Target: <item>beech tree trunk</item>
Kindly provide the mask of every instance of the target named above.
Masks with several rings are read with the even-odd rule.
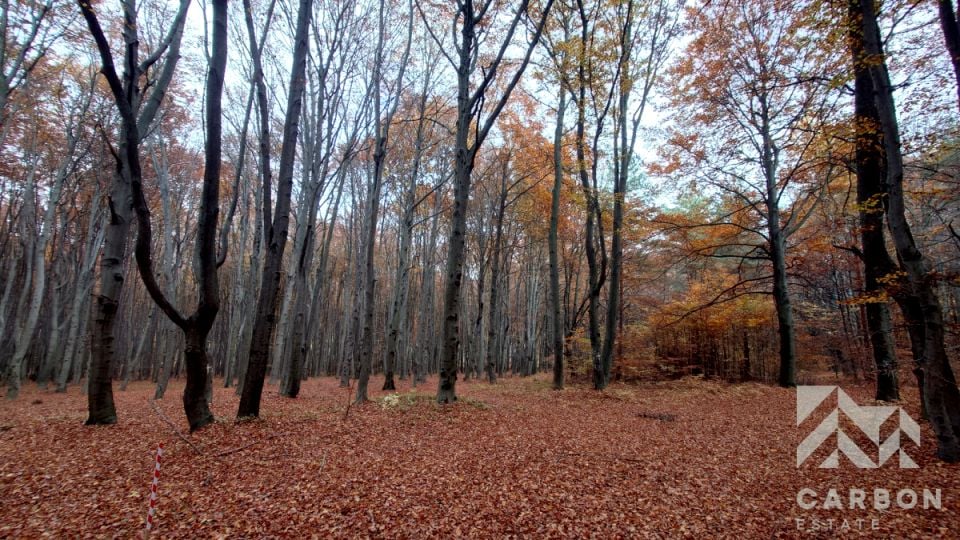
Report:
[[[119,306],[120,295],[124,279],[123,262],[126,258],[126,247],[132,216],[132,203],[129,182],[123,178],[119,162],[108,201],[108,220],[106,225],[103,251],[100,261],[100,282],[99,293],[96,298],[96,312],[92,337],[91,364],[88,376],[88,417],[86,425],[114,424],[117,420],[113,397],[111,371],[114,355],[114,322]],[[119,155],[125,155],[125,150],[121,142]]]
[[[600,333],[600,295],[606,276],[606,257],[602,231],[597,232],[598,222],[603,223],[596,191],[591,183],[591,172],[595,179],[597,159],[592,159],[589,165],[587,159],[587,138],[586,133],[588,98],[587,94],[590,83],[590,74],[588,74],[587,55],[591,52],[588,47],[592,30],[583,0],[576,1],[581,26],[575,95],[574,99],[577,109],[575,139],[578,175],[587,206],[584,228],[584,245],[588,266],[588,334],[591,350],[591,362],[593,373],[593,383],[595,388],[603,388],[602,343]],[[603,118],[597,118],[597,124],[593,138],[594,142],[598,139],[602,130]],[[600,242],[601,261],[598,263],[597,248]]]
[[[960,392],[948,358],[944,342],[944,327],[941,307],[927,262],[914,239],[907,219],[903,186],[904,170],[900,139],[892,86],[887,68],[873,0],[860,0],[858,17],[862,20],[863,43],[866,55],[873,59],[867,67],[874,86],[886,160],[886,182],[888,198],[887,222],[904,277],[898,285],[915,309],[904,310],[904,316],[917,342],[913,348],[922,379],[922,395],[926,411],[938,441],[938,458],[948,462],[960,462]]]
[[[796,387],[796,350],[793,317],[786,264],[786,251],[787,233],[782,228],[779,204],[782,193],[778,185],[779,163],[779,149],[773,139],[771,132],[769,95],[764,88],[758,97],[760,102],[759,123],[759,133],[763,145],[761,151],[761,166],[765,182],[764,204],[767,212],[767,231],[768,235],[767,250],[772,266],[773,274],[773,294],[778,324],[779,350],[779,367],[778,384],[783,387]]]
[[[373,84],[374,119],[376,123],[376,133],[374,143],[373,168],[368,200],[368,224],[365,232],[363,261],[364,267],[364,316],[359,358],[360,374],[356,397],[356,403],[362,403],[368,400],[367,389],[373,362],[373,330],[376,295],[375,290],[376,281],[374,260],[377,232],[377,226],[388,139],[392,122],[400,101],[400,89],[403,83],[412,36],[413,12],[412,0],[409,7],[406,44],[399,66],[399,71],[392,90],[384,94],[381,88],[384,66],[383,50],[387,28],[386,16],[387,12],[385,2],[381,0],[379,12],[378,39],[374,69]],[[392,368],[385,386],[386,389],[393,389]]]
[[[75,132],[76,126],[70,124],[67,128],[67,146],[49,191],[39,235],[32,243],[32,251],[29,256],[33,257],[33,275],[30,288],[30,298],[25,319],[16,336],[14,353],[10,362],[7,398],[12,399],[17,397],[21,386],[22,364],[32,343],[39,318],[42,303],[46,292],[47,268],[46,256],[53,229],[56,225],[56,213],[65,180],[73,167],[74,154],[80,134]],[[55,325],[57,316],[55,311],[52,317]],[[24,204],[34,204],[32,198]]]
[[[400,227],[400,239],[397,270],[388,328],[386,346],[385,380],[382,390],[395,390],[394,373],[397,366],[401,318],[406,311],[410,285],[410,255],[412,242],[415,212],[420,201],[417,201],[417,188],[420,177],[420,170],[423,153],[425,121],[427,121],[426,110],[429,89],[433,71],[427,68],[421,94],[418,100],[418,115],[414,146],[414,157],[404,195],[403,210]]]
[[[560,213],[560,204],[563,182],[563,154],[562,150],[564,123],[564,118],[566,107],[566,85],[560,84],[559,95],[553,144],[554,183],[551,195],[551,210],[548,241],[549,245],[549,264],[550,286],[551,321],[553,357],[553,388],[557,390],[564,389],[564,323],[563,308],[560,295],[560,278],[558,238],[558,229]],[[492,283],[492,288],[496,288],[496,283]]]
[[[436,265],[437,259],[435,254],[440,232],[441,211],[443,202],[443,193],[439,186],[434,196],[434,202],[430,230],[424,251],[423,271],[421,279],[420,303],[418,317],[419,323],[417,352],[414,356],[413,369],[413,386],[425,382],[427,374],[437,357],[435,292],[436,288]]]
[[[278,175],[278,187],[276,208],[267,233],[267,248],[248,361],[241,398],[237,414],[238,418],[259,416],[260,404],[273,336],[276,325],[275,317],[276,303],[280,288],[281,266],[288,233],[294,162],[305,83],[306,59],[309,46],[308,33],[313,0],[300,0],[298,9],[291,74]],[[264,221],[269,219],[269,178],[264,176]],[[260,102],[261,119],[265,116],[262,108],[267,104]],[[267,129],[268,124],[261,123],[261,129]]]
[[[471,76],[477,68],[476,56],[479,52],[477,30],[483,31],[488,6],[477,7],[472,0],[459,2],[454,25],[460,24],[455,68],[457,75],[457,113],[455,143],[454,199],[445,270],[446,281],[444,289],[439,382],[437,396],[438,404],[456,402],[457,363],[460,347],[460,331],[459,324],[462,277],[465,249],[466,216],[475,158],[491,128],[505,105],[526,67],[543,31],[553,0],[547,0],[539,19],[533,39],[527,44],[524,58],[485,118],[479,118],[483,108],[476,105],[482,102],[503,61],[505,53],[521,20],[528,16],[529,1],[524,0],[516,7],[508,30],[502,40],[496,57],[492,59],[484,70],[482,79],[476,91],[471,89]]]
[[[884,213],[887,205],[884,187],[885,179],[883,144],[879,115],[874,97],[875,89],[865,63],[862,34],[855,25],[851,25],[849,37],[853,68],[855,75],[855,109],[857,198],[862,250],[860,254],[864,270],[864,293],[870,298],[865,307],[867,329],[873,357],[877,372],[876,400],[895,401],[899,399],[897,364],[889,307],[883,296],[885,292],[880,280],[892,274],[896,267],[887,250],[884,229]],[[859,0],[852,0],[850,10],[852,16],[857,17]]]
[[[166,58],[146,100],[142,101],[140,84],[143,67],[139,62],[136,0],[124,0],[122,37],[127,45],[124,50],[123,80],[117,74],[110,46],[92,5],[82,0],[77,1],[100,55],[102,71],[107,78],[114,101],[121,114],[115,174],[108,201],[109,217],[106,229],[103,253],[100,260],[100,291],[96,301],[97,313],[95,319],[88,386],[88,417],[86,424],[114,424],[117,420],[112,391],[111,371],[114,358],[114,328],[124,277],[124,262],[126,258],[126,245],[133,216],[133,181],[139,181],[139,145],[156,115],[173,75],[179,56],[179,51],[189,0],[181,0],[179,9],[168,34],[154,55],[162,54],[166,48]]]
[[[103,242],[105,229],[103,221],[102,206],[96,205],[91,213],[84,245],[84,254],[80,269],[78,273],[67,320],[68,324],[62,360],[56,378],[56,392],[66,392],[71,371],[74,367],[75,359],[78,355],[78,342],[85,333],[84,316],[89,310],[90,293],[93,282],[93,271]],[[99,200],[99,196],[95,196],[92,200]]]

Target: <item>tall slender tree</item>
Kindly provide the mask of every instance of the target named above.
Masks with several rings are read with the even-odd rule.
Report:
[[[376,133],[374,138],[373,169],[368,194],[368,213],[363,257],[364,293],[365,297],[363,323],[358,363],[360,371],[356,400],[359,404],[368,400],[367,389],[373,362],[373,328],[375,304],[375,270],[374,259],[378,217],[390,128],[400,102],[413,34],[413,21],[415,17],[411,0],[409,4],[405,42],[396,77],[391,87],[383,89],[385,65],[384,52],[387,37],[388,13],[384,0],[379,0],[378,37],[373,70],[373,110]]]
[[[278,173],[278,187],[276,205],[270,220],[270,179],[267,167],[262,167],[263,183],[263,207],[266,244],[267,249],[253,330],[249,357],[237,417],[259,417],[260,404],[273,335],[276,327],[275,312],[281,284],[281,265],[287,240],[296,148],[306,80],[305,74],[309,44],[309,31],[313,0],[300,0],[298,6],[291,74]],[[268,129],[263,123],[265,102],[260,102],[261,129]],[[264,164],[269,163],[269,158],[263,159],[264,150],[260,152]],[[261,138],[261,148],[265,145]]]
[[[460,329],[459,325],[463,263],[465,258],[465,239],[466,217],[471,185],[471,177],[478,152],[530,61],[531,54],[538,43],[554,0],[548,0],[535,20],[529,12],[530,0],[522,0],[511,15],[503,37],[490,61],[484,67],[478,84],[473,88],[471,80],[479,65],[477,61],[481,46],[490,36],[492,21],[501,15],[494,7],[500,4],[494,0],[480,2],[465,0],[458,3],[452,16],[455,33],[455,58],[445,53],[446,58],[456,70],[457,88],[457,109],[455,143],[454,199],[445,270],[446,281],[444,289],[439,382],[436,400],[440,403],[451,403],[456,400],[455,386],[460,345]],[[494,82],[505,68],[507,51],[514,45],[514,36],[524,20],[534,23],[531,38],[525,45],[522,59],[488,113],[483,115],[489,91],[494,87]],[[418,7],[429,30],[430,24],[419,2]],[[436,33],[430,28],[431,36],[436,39]]]
[[[857,184],[857,199],[860,230],[861,250],[856,251],[864,266],[864,292],[868,300],[865,307],[867,328],[873,356],[877,371],[876,396],[877,400],[892,401],[899,399],[898,372],[893,331],[886,293],[882,282],[895,272],[896,266],[887,249],[884,228],[884,216],[887,200],[884,187],[885,179],[883,143],[878,112],[874,97],[875,91],[867,66],[859,17],[859,0],[849,0],[848,13],[853,22],[849,23],[848,38],[854,75],[855,129],[855,153]]]
[[[715,245],[711,256],[744,260],[743,268],[755,268],[719,296],[734,297],[759,282],[767,283],[776,307],[780,365],[778,381],[784,387],[795,386],[797,366],[793,303],[789,284],[788,259],[791,238],[808,219],[826,184],[817,179],[826,175],[810,173],[830,161],[816,141],[829,137],[828,123],[836,108],[836,96],[817,74],[829,73],[835,60],[831,50],[809,46],[810,35],[820,37],[817,29],[804,23],[808,16],[799,5],[777,1],[765,6],[743,0],[711,5],[697,13],[697,34],[687,46],[683,59],[674,69],[674,101],[685,114],[670,142],[686,177],[732,201],[733,208],[703,226],[728,230],[733,238]],[[768,261],[764,269],[756,268],[754,261]]]

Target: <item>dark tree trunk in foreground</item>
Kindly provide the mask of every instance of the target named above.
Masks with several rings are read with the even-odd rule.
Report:
[[[916,243],[906,218],[905,199],[903,188],[904,170],[900,139],[892,86],[887,69],[881,37],[872,0],[861,0],[858,17],[862,20],[863,42],[866,55],[874,60],[867,65],[874,86],[886,160],[886,183],[888,199],[887,222],[904,277],[896,285],[912,307],[903,313],[911,332],[911,337],[918,339],[912,348],[919,357],[915,359],[923,379],[922,397],[927,414],[938,441],[938,458],[950,462],[960,461],[960,393],[947,354],[944,342],[944,325],[941,306],[935,289],[936,284],[927,262]]]
[[[182,0],[169,32],[157,49],[142,63],[139,57],[139,38],[137,32],[137,7],[134,0],[126,0],[123,4],[124,21],[122,35],[125,43],[122,80],[116,69],[110,45],[92,5],[82,0],[77,1],[100,56],[102,72],[106,78],[116,106],[121,115],[116,157],[116,168],[108,201],[109,212],[100,264],[100,290],[97,299],[92,339],[90,371],[88,382],[88,425],[116,423],[117,419],[113,398],[111,376],[114,357],[114,327],[124,280],[124,263],[127,257],[126,246],[133,217],[133,183],[141,181],[139,147],[162,102],[179,57],[179,51],[189,0]],[[165,54],[166,58],[156,78],[148,82],[151,90],[144,100],[141,76]]]
[[[272,338],[276,325],[275,312],[279,294],[283,255],[287,241],[295,155],[305,84],[306,59],[309,45],[308,32],[313,0],[301,0],[299,4],[295,36],[292,66],[278,175],[278,186],[276,206],[272,220],[266,232],[267,248],[260,292],[258,299],[248,362],[237,417],[258,417]],[[269,216],[269,198],[264,198],[264,215]],[[264,176],[264,194],[269,193],[269,178]],[[261,118],[265,115],[261,108]]]
[[[851,26],[849,36],[851,53],[855,75],[855,110],[857,197],[862,251],[859,253],[864,267],[864,293],[870,298],[865,307],[867,329],[877,373],[876,400],[895,401],[899,399],[897,364],[889,307],[885,298],[881,279],[895,272],[895,264],[887,251],[884,229],[884,213],[886,205],[884,190],[883,141],[872,81],[864,63],[862,32]],[[858,0],[852,0],[851,13],[856,16]]]
[[[560,295],[558,232],[560,209],[560,201],[563,182],[563,160],[562,143],[564,116],[566,105],[566,90],[561,83],[554,138],[554,183],[551,196],[551,210],[549,232],[549,256],[550,294],[552,329],[552,344],[554,356],[553,371],[553,388],[559,390],[564,387],[564,349],[563,308]],[[497,283],[493,283],[494,289]]]
[[[199,260],[199,300],[196,312],[183,327],[185,334],[185,363],[187,371],[187,380],[183,396],[184,408],[192,431],[213,422],[213,416],[209,409],[207,390],[210,385],[206,346],[207,338],[219,310],[219,287],[217,265],[217,240],[219,209],[219,194],[222,148],[222,98],[227,60],[227,0],[213,0],[213,24],[211,56],[207,78],[206,99],[206,141],[204,171],[200,216],[198,220],[195,258]],[[141,275],[152,268],[140,264]],[[141,243],[138,237],[138,264],[140,260]],[[148,258],[150,246],[146,244],[142,249],[146,250]],[[142,221],[150,217],[139,212]]]
[[[470,80],[477,66],[476,58],[480,45],[477,32],[483,30],[486,22],[496,16],[487,12],[488,4],[480,8],[471,0],[460,1],[454,24],[460,24],[456,63],[457,83],[457,114],[455,144],[454,200],[445,271],[446,281],[444,290],[440,362],[440,377],[437,395],[437,403],[451,403],[457,400],[455,389],[460,342],[459,320],[462,278],[465,250],[466,215],[471,185],[471,177],[477,153],[528,64],[533,50],[538,42],[554,0],[547,0],[537,25],[534,37],[527,45],[524,58],[498,100],[491,107],[485,119],[478,118],[484,108],[477,105],[482,103],[503,62],[507,48],[511,45],[515,31],[522,20],[528,17],[529,2],[525,0],[518,5],[496,56],[485,67],[482,80],[476,90],[471,89]]]
[[[206,137],[204,171],[194,256],[197,268],[198,304],[195,312],[188,318],[181,316],[166,297],[156,282],[151,257],[152,248],[150,218],[139,175],[135,175],[132,183],[135,209],[138,219],[138,234],[135,249],[136,258],[141,277],[150,295],[165,314],[184,331],[185,339],[185,362],[187,378],[183,396],[184,409],[192,432],[211,423],[215,420],[209,409],[209,374],[206,350],[207,338],[219,311],[219,287],[217,265],[217,242],[219,207],[219,192],[222,150],[222,97],[227,59],[227,0],[214,0],[211,57],[207,75],[206,98]]]

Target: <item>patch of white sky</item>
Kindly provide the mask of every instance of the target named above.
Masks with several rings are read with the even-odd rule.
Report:
[[[671,118],[665,84],[665,72],[670,63],[669,59],[660,70],[646,103],[638,126],[639,130],[634,144],[631,168],[633,180],[628,185],[628,197],[636,197],[658,207],[669,207],[676,204],[678,193],[666,182],[647,173],[647,167],[660,159],[660,149],[666,139]],[[554,70],[547,56],[540,47],[528,76],[524,78],[524,90],[542,105],[540,120],[543,126],[543,136],[552,141],[556,124],[556,110],[559,99],[559,88],[554,76],[534,76],[534,71]],[[607,156],[602,167],[598,172],[600,185],[612,186],[612,164],[608,159],[612,152],[613,118],[608,113],[600,142]],[[571,134],[575,128],[576,109],[571,105],[569,95],[564,124],[565,134]],[[671,58],[691,40],[690,36],[682,35],[673,40],[667,58]],[[635,91],[631,103],[631,113],[639,109],[639,100]],[[587,127],[589,138],[592,127]]]

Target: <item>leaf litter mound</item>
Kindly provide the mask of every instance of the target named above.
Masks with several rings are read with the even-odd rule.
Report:
[[[795,466],[795,449],[812,425],[795,426],[795,394],[789,390],[753,384],[731,385],[695,380],[637,386],[615,384],[602,394],[580,386],[552,392],[546,376],[501,379],[494,387],[478,380],[458,383],[459,403],[440,407],[433,400],[434,379],[415,389],[403,380],[396,395],[373,390],[369,405],[351,405],[352,389],[339,388],[333,378],[306,381],[299,399],[282,399],[272,387],[265,392],[261,420],[233,422],[238,400],[233,389],[216,388],[212,407],[218,422],[191,435],[179,405],[183,382],[171,382],[166,399],[152,403],[153,385],[143,381],[115,394],[120,423],[107,427],[85,427],[86,399],[76,388],[64,395],[26,387],[19,400],[0,402],[0,537],[129,538],[143,531],[156,444],[166,443],[160,481],[156,534],[164,538],[282,537],[405,538],[495,537],[830,538],[837,536],[920,538],[948,537],[960,530],[960,466],[937,462],[932,432],[924,424],[921,447],[904,445],[920,469],[897,470],[895,459],[880,469],[860,470],[845,462],[838,469],[816,469],[826,454],[818,451],[804,467]],[[866,490],[941,489],[942,509],[874,509],[869,496],[866,509],[802,510],[796,503],[797,492],[804,488],[814,489],[821,501],[832,487],[845,496],[850,487]],[[869,387],[844,387],[861,405],[870,403]],[[907,388],[904,403],[915,417],[916,390]]]

